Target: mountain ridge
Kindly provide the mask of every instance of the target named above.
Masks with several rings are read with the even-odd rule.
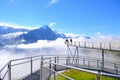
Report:
[[[21,39],[25,40],[24,44],[25,43],[29,44],[27,43],[33,43],[38,41],[39,40],[54,40],[58,38],[67,38],[64,34],[63,36],[63,32],[62,34],[58,33],[56,35],[56,32],[51,29],[48,25],[45,25],[37,29],[31,30],[26,34],[23,34],[17,37],[16,39]]]
[[[20,44],[25,44],[34,43],[38,41],[39,40],[52,40],[50,41],[55,40],[58,38],[64,38],[62,39],[70,38],[74,38],[73,36],[69,36],[69,37],[63,33],[61,33],[57,31],[51,29],[48,25],[45,25],[41,27],[36,29],[31,30],[23,29],[24,28],[20,29],[15,29],[11,27],[6,27],[2,26],[2,28],[0,25],[0,33],[1,31],[3,32],[5,31],[6,33],[0,35],[0,45],[3,45],[1,46],[5,45]],[[90,37],[83,36],[82,37],[89,39],[88,38]],[[81,37],[81,36],[77,36],[77,37]]]
[[[11,33],[20,32],[28,32],[30,30],[22,28],[17,29],[10,27],[4,26],[0,26],[0,35],[3,35]]]

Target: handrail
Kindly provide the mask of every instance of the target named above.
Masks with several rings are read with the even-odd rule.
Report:
[[[65,67],[72,69],[74,69],[82,71],[89,72],[94,74],[98,74],[98,72],[89,70],[84,69],[71,66],[60,64],[54,63],[50,63],[52,64]],[[107,76],[120,78],[120,75],[116,75],[107,73],[101,73],[102,75],[106,75]],[[98,69],[98,71],[99,71],[99,70]]]
[[[8,63],[4,65],[0,70],[0,73],[8,64]]]
[[[56,71],[52,69],[50,69],[46,67],[43,67],[49,70],[62,76],[70,80],[75,80],[71,78],[59,73]]]
[[[41,61],[44,61],[44,64],[51,63],[48,61],[47,60],[54,59],[52,60],[50,61],[52,61],[51,64],[53,64],[53,62],[55,59],[56,58],[58,58],[56,57],[60,58],[57,60],[64,60],[64,61],[70,58],[71,61],[72,59],[72,57],[68,57],[62,56],[63,57],[59,56],[61,57],[56,56],[58,57],[55,56],[55,57],[54,56],[50,56],[50,58],[47,54],[47,56],[42,56],[46,58],[43,58],[43,60],[41,60],[41,56],[35,56],[37,57],[33,56],[33,57],[22,58],[9,61],[0,71],[0,73],[6,68],[8,67],[10,61],[12,63],[12,62],[22,60],[26,60],[28,61],[19,62],[19,63],[11,64],[11,67],[14,66],[22,64],[29,62],[31,62],[31,60],[32,58],[32,61],[37,60],[37,59]],[[99,61],[99,65],[102,61],[102,60],[95,58],[94,59],[92,58],[93,59],[86,57],[79,57],[79,61],[80,61],[84,62],[84,58],[85,60],[86,61],[90,63],[85,64],[87,65],[91,65],[90,62],[92,62],[94,62],[95,60],[96,64],[98,59]],[[104,64],[110,63],[110,66],[112,63],[113,68],[116,68],[116,65],[119,69],[120,65],[119,63],[115,63],[107,61],[105,61]],[[1,75],[0,78],[3,79],[5,77],[8,71],[8,68],[7,71],[4,75],[3,73],[3,78]],[[58,63],[54,63],[54,65],[57,64],[55,65],[60,65]],[[78,59],[78,57],[73,57],[76,59],[74,60]],[[32,67],[31,68],[31,73],[32,71]],[[120,70],[116,69],[117,70],[120,72]],[[34,65],[30,63],[32,65],[30,66]],[[69,69],[68,65],[67,66]],[[97,64],[95,65],[97,66]],[[46,59],[46,62],[45,61]],[[67,62],[66,61],[66,63],[67,63]],[[78,62],[78,64],[79,64],[79,63]],[[114,64],[115,64],[115,65],[114,66]],[[71,67],[72,67],[72,66],[71,65]],[[87,71],[87,70],[86,69],[86,71]],[[96,72],[96,74],[97,74],[97,73]],[[105,73],[105,75],[106,75],[106,74]]]
[[[105,42],[95,42],[81,41],[74,41],[70,42],[68,41],[66,42],[65,40],[65,44],[71,46],[77,46],[83,48],[96,49],[100,49],[101,50],[102,49],[112,51],[118,51],[119,53],[120,49],[118,49],[112,48],[112,43],[114,42],[109,42],[109,44],[107,48],[105,48]],[[94,43],[98,43],[100,45],[96,47],[97,46],[94,46]],[[91,43],[91,46],[86,45],[87,43]],[[119,47],[120,47],[120,46],[119,45]]]

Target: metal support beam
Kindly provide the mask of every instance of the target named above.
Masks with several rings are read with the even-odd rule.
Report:
[[[69,56],[74,57],[74,55],[73,55],[71,50],[69,46],[67,46],[68,52],[68,56],[71,57]]]

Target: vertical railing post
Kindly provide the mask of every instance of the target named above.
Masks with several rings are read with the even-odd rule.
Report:
[[[102,49],[102,43],[100,41],[100,49]]]
[[[66,65],[69,65],[69,57],[67,57],[66,60]],[[68,69],[66,66],[66,71]]]
[[[30,67],[31,71],[30,69],[32,75],[33,68],[32,57],[30,59]]]
[[[97,80],[100,80],[100,78],[101,74],[100,76],[101,71],[99,70],[98,69]]]
[[[54,80],[56,80],[56,73],[54,71],[53,76]],[[54,69],[56,72],[56,64],[54,64]],[[55,59],[54,63],[56,63],[56,56]]]
[[[49,69],[51,69],[51,58],[49,60]],[[52,73],[51,74],[51,70],[50,71],[49,80],[51,80],[50,77]]]
[[[70,63],[70,57],[68,57],[68,66]]]
[[[99,60],[97,60],[97,67],[99,67]]]
[[[0,73],[0,80],[2,80],[2,75],[1,77],[2,70]]]
[[[77,56],[75,59],[76,68],[78,66],[77,63]]]
[[[66,65],[68,65],[68,58],[66,58]]]
[[[84,46],[86,49],[86,42],[84,42]]]
[[[118,74],[118,66],[116,64],[116,74]]]
[[[51,70],[51,57],[49,60],[49,67]]]
[[[102,49],[102,71],[104,68],[104,49]]]
[[[76,46],[76,42],[74,42],[74,46]]]
[[[78,46],[76,47],[77,51],[77,66],[79,66],[79,53]]]
[[[88,59],[88,69],[90,66],[90,61]]]
[[[69,59],[70,55],[68,50],[68,56],[67,57]],[[70,47],[67,45],[67,50]],[[70,63],[70,62],[67,62]],[[69,60],[68,60],[69,61]]]
[[[114,63],[114,70],[116,74],[116,63]]]
[[[85,65],[85,58],[83,58],[83,65]]]
[[[56,80],[56,75],[54,71],[53,76],[54,79],[52,80]]]
[[[2,80],[1,75],[1,71],[0,74],[0,80]]]
[[[43,63],[43,56],[41,56],[41,60],[40,69],[40,80],[42,80],[42,75]]]
[[[93,41],[92,43],[92,48],[94,48]]]
[[[114,70],[117,75],[118,73],[118,67],[116,63],[114,65]]]
[[[56,64],[54,67],[54,70],[56,70]],[[56,63],[56,56],[55,59],[54,63]]]
[[[79,47],[81,47],[80,41],[79,43]]]
[[[109,43],[109,48],[111,51],[111,43]]]
[[[8,66],[8,80],[11,80],[11,61],[9,61]]]
[[[57,62],[59,65],[59,57],[57,55]]]

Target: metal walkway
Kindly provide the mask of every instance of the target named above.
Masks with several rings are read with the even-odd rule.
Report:
[[[29,75],[24,78],[20,79],[21,80],[40,80],[40,70],[36,71],[37,72],[30,74],[32,75]],[[46,71],[45,75],[46,73],[47,73]],[[46,77],[47,76],[45,76],[45,77]]]
[[[46,56],[48,55],[42,55],[30,57],[18,59],[12,60],[7,63],[0,71],[0,80],[49,80],[51,76],[54,79],[52,80],[56,80],[56,75],[59,75],[69,80],[75,80],[73,79],[58,72],[58,71],[70,69],[74,69],[87,72],[94,74],[96,74],[99,78],[96,79],[99,80],[100,80],[100,76],[101,75],[113,77],[120,78],[120,63],[115,62],[104,59],[104,50],[114,51],[118,51],[119,52],[120,47],[119,47],[120,45],[116,47],[111,43],[110,42],[106,48],[105,43],[103,46],[103,43],[97,43],[100,44],[96,46],[95,43],[92,42],[91,44],[90,41],[88,46],[88,42],[65,42],[65,43],[67,46],[68,51],[68,55],[66,56],[56,56],[52,55]],[[90,57],[89,58],[84,56],[80,56],[78,49],[79,48],[85,48],[96,49],[100,49],[102,51],[101,56],[102,54],[102,58],[101,59]],[[75,47],[75,53],[72,53],[70,47]]]
[[[40,80],[41,75],[39,74],[41,74],[40,71],[41,70],[39,70],[35,72],[19,80]],[[43,73],[42,78],[44,80],[49,80],[50,76],[50,71],[45,68],[42,69],[42,75]]]

